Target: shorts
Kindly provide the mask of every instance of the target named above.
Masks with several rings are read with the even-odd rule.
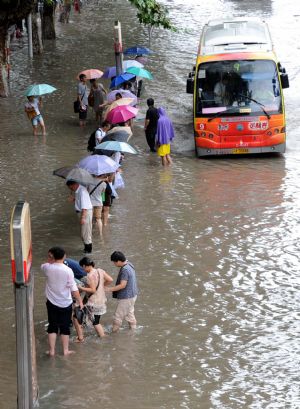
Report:
[[[49,334],[54,333],[64,335],[70,335],[70,329],[72,313],[72,304],[66,308],[59,307],[53,304],[49,300],[48,299],[46,303],[48,315],[48,323],[49,323],[47,331]]]
[[[93,217],[96,219],[101,219],[102,210],[102,206],[94,206],[93,209]]]
[[[100,321],[101,315],[95,315],[93,316],[94,318],[92,322],[93,326],[99,325]]]
[[[134,313],[134,307],[137,296],[135,296],[135,297],[127,299],[118,299],[118,304],[116,310],[114,314],[114,321],[117,325],[121,325],[124,319],[132,325],[136,325],[136,319]]]
[[[32,124],[33,126],[37,126],[38,124],[43,122],[43,118],[41,114],[38,115],[31,119]]]
[[[170,144],[162,144],[164,145],[160,145],[157,150],[157,155],[161,157],[166,156],[164,155],[170,154]]]
[[[79,119],[81,120],[85,120],[87,117],[87,109],[85,110],[80,110],[79,113]]]
[[[111,207],[112,205],[112,200],[113,202],[112,196],[111,194],[105,193],[105,199],[103,203],[103,206],[107,207]]]

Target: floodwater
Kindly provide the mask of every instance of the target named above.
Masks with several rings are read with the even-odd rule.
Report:
[[[113,23],[117,18],[121,20],[125,46],[147,43],[146,34],[136,22],[135,12],[126,1],[88,2],[80,16],[72,14],[70,25],[57,25],[57,41],[46,44],[47,52],[28,63],[25,49],[15,43],[12,59],[11,97],[1,101],[0,172],[1,189],[0,206],[1,295],[0,408],[16,409],[16,377],[13,291],[10,276],[8,228],[11,209],[19,199],[26,199],[31,206],[33,239],[33,269],[35,276],[35,318],[40,409],[66,408],[181,409],[300,408],[299,375],[299,301],[300,127],[299,39],[300,5],[293,0],[260,0],[163,1],[170,9],[170,15],[181,31],[174,33],[156,31],[151,47],[155,51],[146,68],[153,72],[155,81],[147,82],[141,104],[141,117],[145,110],[145,99],[150,96],[167,109],[175,124],[174,167],[163,170],[156,156],[148,153],[142,129],[143,120],[136,121],[132,142],[139,152],[135,157],[127,155],[123,166],[126,185],[112,209],[112,217],[102,242],[95,234],[93,256],[97,264],[116,277],[117,272],[108,259],[114,249],[121,249],[136,266],[141,291],[136,307],[139,328],[134,335],[125,330],[101,342],[90,332],[84,345],[71,344],[77,353],[69,358],[48,359],[44,353],[46,349],[44,280],[38,268],[52,245],[64,245],[69,256],[78,259],[82,256],[77,220],[72,207],[66,200],[68,194],[62,179],[52,176],[52,171],[58,167],[75,163],[84,155],[88,136],[93,129],[92,115],[87,129],[80,130],[71,106],[75,97],[76,74],[83,69],[113,65]],[[281,156],[222,158],[202,160],[194,158],[193,145],[191,96],[185,94],[186,77],[194,63],[200,31],[208,19],[225,15],[263,17],[268,21],[279,58],[289,74],[291,88],[285,91],[288,138],[286,154]],[[58,87],[57,92],[45,98],[44,114],[48,135],[34,139],[29,122],[23,112],[23,93],[26,85],[33,82],[46,82]],[[109,329],[115,304],[110,298],[103,323]]]

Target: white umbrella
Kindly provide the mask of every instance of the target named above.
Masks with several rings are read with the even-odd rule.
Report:
[[[111,173],[115,172],[119,167],[119,164],[118,164],[112,159],[105,155],[90,155],[80,160],[76,166],[79,168],[85,169],[87,171],[91,174],[95,175],[99,175]]]
[[[127,68],[132,67],[136,67],[141,68],[145,66],[143,64],[136,60],[124,60],[123,63],[123,67],[125,72]]]
[[[137,154],[137,152],[132,146],[125,142],[115,141],[106,141],[96,145],[95,150],[103,149],[108,151],[119,152],[128,153]]]

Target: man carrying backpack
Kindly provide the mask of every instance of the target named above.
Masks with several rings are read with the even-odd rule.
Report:
[[[106,135],[106,134],[109,130],[111,128],[111,124],[107,121],[103,121],[102,125],[95,131],[90,135],[88,142],[87,150],[91,152],[93,152],[95,148],[96,145],[100,144],[102,140]]]

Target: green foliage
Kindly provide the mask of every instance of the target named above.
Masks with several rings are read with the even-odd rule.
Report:
[[[161,27],[165,29],[174,30],[175,32],[175,27],[173,26],[171,21],[168,17],[168,12],[167,8],[159,3],[155,0],[129,0],[130,3],[134,5],[137,9],[137,16],[140,23],[146,26],[151,29],[155,27]]]

